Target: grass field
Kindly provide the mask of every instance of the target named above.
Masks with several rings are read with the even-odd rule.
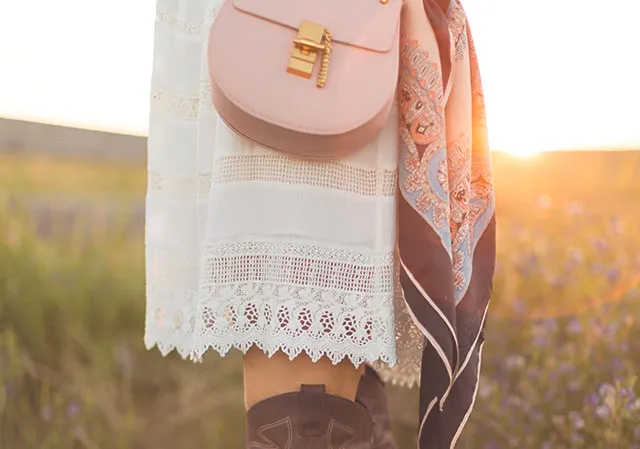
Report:
[[[243,425],[240,359],[236,353],[224,362],[212,353],[201,366],[188,363],[173,354],[166,359],[143,348],[144,276],[142,229],[138,227],[122,229],[92,221],[88,227],[72,221],[83,232],[42,233],[36,219],[21,208],[35,199],[46,205],[68,198],[80,198],[95,206],[108,202],[140,204],[144,196],[145,178],[144,167],[0,156],[0,449],[109,449],[242,448]],[[635,383],[640,364],[640,151],[636,152],[552,153],[523,159],[497,153],[494,158],[498,211],[498,266],[484,354],[483,374],[475,411],[458,447],[469,449],[537,448],[640,449],[640,386]],[[395,430],[402,449],[415,448],[416,391],[390,388]]]

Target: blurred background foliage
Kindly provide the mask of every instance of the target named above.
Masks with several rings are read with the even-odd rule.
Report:
[[[243,427],[241,359],[236,352],[224,360],[210,352],[201,364],[186,362],[174,353],[163,359],[157,350],[147,351],[143,347],[144,293],[143,201],[146,178],[143,166],[17,156],[0,156],[0,447],[10,449],[106,449],[243,448]],[[496,152],[494,159],[498,209],[498,265],[484,352],[482,378],[475,409],[458,446],[469,449],[548,448],[640,449],[640,387],[634,378],[640,367],[640,152],[557,152],[522,159]],[[401,449],[415,448],[417,391],[390,386],[395,429]]]

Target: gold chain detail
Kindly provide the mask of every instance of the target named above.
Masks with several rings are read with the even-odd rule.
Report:
[[[321,66],[318,72],[317,77],[317,87],[322,88],[324,87],[326,82],[328,73],[330,56],[332,52],[332,37],[331,32],[325,30],[324,37],[324,48]]]

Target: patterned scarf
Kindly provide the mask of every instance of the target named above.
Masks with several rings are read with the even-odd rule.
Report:
[[[400,164],[399,247],[402,264],[401,281],[409,311],[426,339],[421,371],[419,449],[453,448],[471,412],[477,391],[485,320],[492,285],[495,257],[495,232],[494,199],[482,88],[476,55],[465,12],[458,0],[406,0],[402,20],[401,62],[399,84],[402,150]]]

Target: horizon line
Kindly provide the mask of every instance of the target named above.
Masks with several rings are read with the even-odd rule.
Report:
[[[64,128],[105,133],[110,134],[148,138],[148,132],[131,129],[127,129],[110,127],[102,127],[94,125],[80,123],[64,122],[34,118],[20,117],[1,114],[0,120],[17,121],[27,123],[39,124]],[[572,151],[640,151],[640,142],[626,146],[619,145],[610,147],[603,145],[584,147],[573,147],[537,150],[535,152],[542,153]],[[510,153],[511,151],[507,149],[492,147],[491,152],[501,152]]]

